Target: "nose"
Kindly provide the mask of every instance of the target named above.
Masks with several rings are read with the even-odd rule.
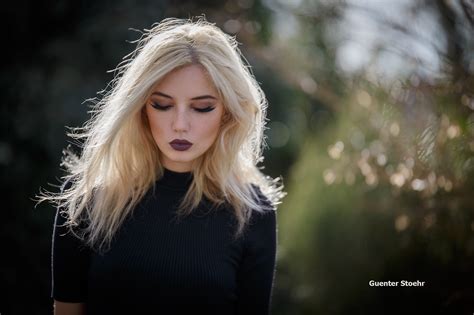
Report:
[[[188,115],[185,110],[177,110],[175,113],[173,120],[172,125],[173,130],[177,132],[185,132],[189,130],[189,120]]]

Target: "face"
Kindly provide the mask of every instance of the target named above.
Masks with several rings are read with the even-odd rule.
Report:
[[[207,151],[215,141],[219,131],[224,110],[223,105],[212,82],[203,67],[199,65],[191,65],[173,71],[167,75],[154,87],[145,107],[152,135],[161,153],[161,162],[164,167],[175,172],[186,172],[191,171],[193,162]]]

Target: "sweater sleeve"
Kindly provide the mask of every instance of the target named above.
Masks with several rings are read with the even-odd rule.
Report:
[[[238,291],[237,314],[270,314],[271,298],[275,273],[277,240],[277,230],[276,213],[274,209],[268,210],[263,213],[254,212],[244,241],[245,246],[243,259],[238,274]],[[262,202],[269,204],[268,198],[263,197]]]
[[[63,302],[78,303],[86,301],[87,293],[87,281],[89,265],[90,251],[70,230],[65,224],[66,220],[59,207],[56,212],[53,229],[51,258],[52,276],[52,284],[51,297],[56,300]]]

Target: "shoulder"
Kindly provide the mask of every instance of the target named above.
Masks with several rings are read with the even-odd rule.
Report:
[[[276,207],[272,204],[270,200],[262,191],[258,185],[251,184],[253,190],[255,194],[256,200],[259,206],[259,209],[252,209],[250,216],[249,223],[249,229],[255,233],[269,233],[276,229]]]
[[[276,207],[272,204],[271,200],[263,193],[260,187],[254,184],[251,184],[252,192],[257,203],[263,211],[261,212],[268,212],[266,211],[273,212],[273,214],[276,210]],[[252,211],[255,212],[260,212],[258,211]]]
[[[56,213],[55,220],[54,224],[55,228],[61,229],[62,235],[66,234],[70,234],[77,238],[77,233],[81,234],[85,231],[86,227],[87,217],[87,213],[84,211],[81,212],[78,217],[72,220],[71,214],[67,208],[68,203],[63,203],[56,208]],[[60,193],[63,194],[72,188],[74,184],[73,180],[69,177],[61,184],[60,189]]]

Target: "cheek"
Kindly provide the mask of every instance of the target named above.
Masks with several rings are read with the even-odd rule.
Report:
[[[219,132],[220,128],[220,119],[217,119],[217,118],[211,122],[207,122],[206,124],[203,124],[204,128],[203,132],[208,138],[209,136],[209,140],[214,140],[217,136]]]
[[[158,140],[157,137],[163,134],[162,125],[163,127],[163,121],[162,123],[157,115],[153,115],[149,110],[146,111],[150,130],[155,139]]]

